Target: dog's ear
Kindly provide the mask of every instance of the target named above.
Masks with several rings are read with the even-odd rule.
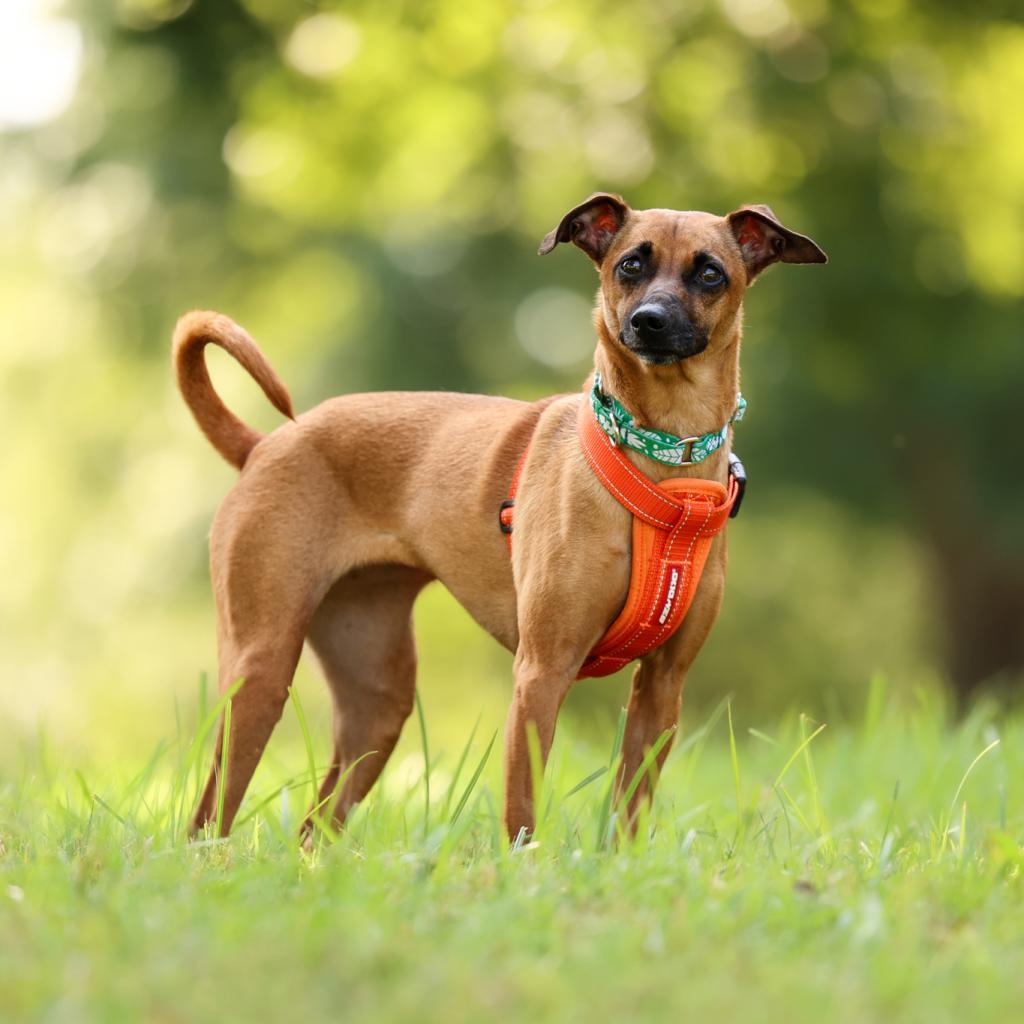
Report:
[[[538,253],[544,255],[552,251],[558,243],[571,241],[584,251],[596,264],[600,264],[613,239],[620,229],[630,211],[630,207],[620,196],[607,193],[595,193],[585,201],[568,212],[562,219],[557,228],[548,233],[539,246]]]
[[[757,204],[744,206],[729,214],[728,219],[733,235],[740,248],[747,270],[748,280],[752,281],[764,268],[778,261],[786,263],[827,263],[827,256],[812,239],[783,227],[769,206]]]

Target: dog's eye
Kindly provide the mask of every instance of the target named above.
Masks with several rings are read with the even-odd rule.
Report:
[[[643,268],[642,261],[637,257],[628,257],[620,263],[618,268],[621,274],[627,277],[635,277],[639,275]]]
[[[698,278],[701,283],[710,287],[719,285],[725,280],[725,276],[722,270],[718,266],[708,263],[698,272]]]

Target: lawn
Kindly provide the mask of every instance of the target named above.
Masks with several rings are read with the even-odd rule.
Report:
[[[298,849],[293,834],[309,798],[309,760],[320,744],[299,742],[287,750],[295,776],[260,776],[230,841],[183,842],[182,823],[206,758],[204,729],[180,728],[180,738],[124,773],[91,774],[40,742],[21,752],[0,788],[0,1020],[13,1021],[519,1020],[1018,1021],[1024,1001],[1024,719],[983,706],[956,723],[933,694],[895,699],[877,682],[861,719],[826,726],[792,714],[768,730],[739,730],[726,704],[703,722],[686,722],[662,778],[653,809],[634,839],[622,835],[609,798],[612,722],[603,751],[564,726],[538,796],[542,814],[534,841],[510,849],[500,830],[500,741],[478,729],[458,750],[433,749],[429,713],[407,727],[420,757],[397,762],[339,838],[323,834],[309,853]]]

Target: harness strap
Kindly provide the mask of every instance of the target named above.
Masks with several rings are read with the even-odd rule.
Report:
[[[667,481],[657,484],[641,473],[604,432],[594,416],[583,416],[579,426],[579,436],[582,448],[590,466],[609,492],[636,517],[659,529],[670,529],[676,524],[683,509],[679,500],[672,496],[672,491],[680,488],[665,488]],[[680,482],[696,493],[709,486],[725,495],[725,490],[720,484],[695,478],[678,478],[676,482]],[[723,519],[728,517],[727,509]]]
[[[743,484],[731,473],[728,488],[712,480],[676,478],[656,483],[640,472],[612,442],[593,415],[584,415],[579,420],[579,436],[582,449],[592,470],[612,496],[632,514],[632,557],[629,589],[624,607],[582,664],[577,678],[607,676],[657,647],[679,628],[694,598],[714,536],[721,531],[737,503]],[[529,445],[516,466],[507,501],[503,502],[498,520],[511,548],[514,503]]]

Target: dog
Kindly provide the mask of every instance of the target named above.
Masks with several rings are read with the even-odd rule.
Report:
[[[192,835],[217,822],[226,836],[284,704],[304,642],[318,658],[333,698],[333,757],[306,829],[319,809],[339,827],[379,776],[414,705],[416,661],[411,609],[424,585],[439,579],[482,627],[514,654],[514,690],[506,727],[504,822],[511,839],[534,829],[529,733],[547,759],[557,714],[584,660],[623,606],[631,578],[631,513],[603,486],[582,452],[578,434],[594,375],[580,392],[532,402],[455,393],[369,393],[333,398],[296,417],[286,388],[248,334],[223,314],[195,311],[180,318],[173,338],[173,361],[181,393],[208,441],[242,474],[216,513],[210,537],[211,576],[216,602],[221,692],[244,679],[232,700],[229,737],[221,726],[210,776],[191,823]],[[812,240],[783,226],[767,205],[744,206],[725,216],[663,209],[634,210],[618,195],[598,192],[568,212],[539,246],[540,255],[570,241],[589,257],[601,277],[593,318],[597,336],[594,367],[603,388],[640,424],[684,438],[724,424],[721,447],[697,465],[670,466],[626,448],[624,456],[654,485],[671,477],[728,482],[732,415],[738,392],[743,300],[746,289],[772,263],[825,263],[826,255]],[[685,677],[720,610],[726,573],[725,531],[712,540],[703,573],[681,626],[640,660],[632,682],[618,781],[620,792],[644,768],[626,812],[633,820],[641,800],[649,799],[670,744],[651,749],[677,726]],[[239,420],[219,401],[202,355],[207,343],[222,347],[244,367],[288,421],[266,437]],[[496,518],[514,474],[519,478],[512,554]]]

